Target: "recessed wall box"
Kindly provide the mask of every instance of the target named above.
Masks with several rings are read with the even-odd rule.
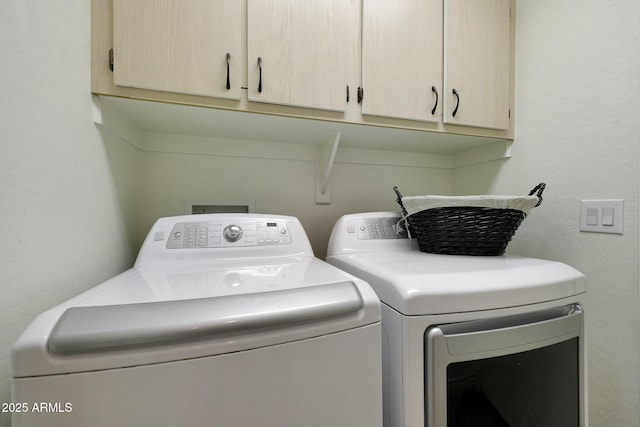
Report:
[[[205,201],[199,200],[185,200],[185,214],[198,214],[221,213],[255,213],[255,200],[209,200]]]

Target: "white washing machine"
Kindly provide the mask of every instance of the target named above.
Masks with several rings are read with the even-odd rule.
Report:
[[[133,268],[38,316],[17,341],[12,351],[12,419],[14,427],[39,426],[183,426],[262,426],[369,427],[382,425],[380,303],[368,284],[314,257],[301,223],[294,217],[246,214],[213,214],[159,219],[148,234]]]
[[[385,427],[504,426],[569,427],[587,426],[583,299],[586,292],[586,279],[581,273],[563,263],[512,256],[482,257],[427,254],[419,251],[416,240],[408,239],[399,226],[400,213],[379,212],[344,216],[337,222],[330,238],[327,261],[365,280],[374,288],[382,302],[383,346],[383,407]]]

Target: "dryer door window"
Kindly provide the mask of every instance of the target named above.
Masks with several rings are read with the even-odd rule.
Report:
[[[580,427],[583,408],[582,362],[583,358],[582,342],[583,316],[579,306],[572,305],[548,311],[506,318],[431,327],[425,335],[425,383],[426,387],[425,406],[427,426],[513,426]]]

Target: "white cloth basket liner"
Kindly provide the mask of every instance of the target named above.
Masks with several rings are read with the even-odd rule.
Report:
[[[402,197],[402,202],[407,212],[408,216],[427,209],[449,207],[481,207],[501,209],[509,209],[520,210],[526,214],[539,203],[540,199],[536,196],[479,195],[475,196],[448,196],[427,195],[423,196],[410,196]]]

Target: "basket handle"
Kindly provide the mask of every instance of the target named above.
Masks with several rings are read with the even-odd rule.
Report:
[[[537,204],[533,207],[535,207],[539,206],[542,203],[543,199],[542,194],[545,188],[546,188],[546,184],[545,183],[541,183],[537,185],[537,186],[533,188],[529,194],[529,196],[535,195],[533,194],[537,192],[536,196],[537,196],[539,200]]]
[[[406,217],[407,216],[407,212],[402,202],[402,197],[403,197],[399,190],[397,186],[394,186],[393,189],[397,196],[396,202],[400,205],[403,215],[404,216]]]

